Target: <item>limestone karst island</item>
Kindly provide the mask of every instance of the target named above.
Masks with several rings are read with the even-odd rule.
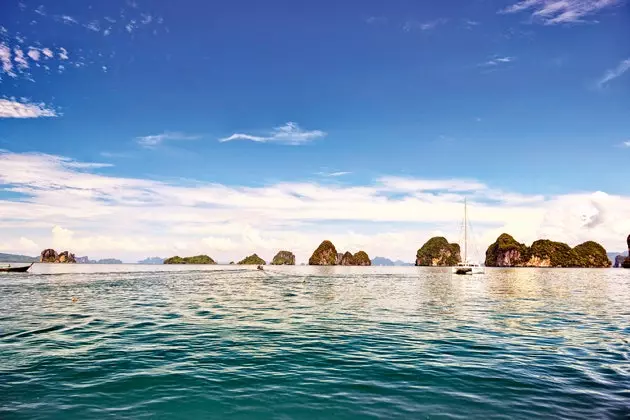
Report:
[[[565,243],[544,239],[535,240],[530,247],[515,240],[511,235],[504,233],[498,237],[496,241],[488,246],[485,255],[485,267],[531,267],[570,268],[610,268],[613,264],[603,246],[593,241],[587,241],[572,248]],[[438,267],[455,266],[462,261],[460,245],[456,243],[450,243],[445,237],[433,237],[421,246],[415,254],[415,266]],[[369,266],[373,263],[365,251],[360,250],[353,254],[349,251],[339,252],[331,241],[325,239],[313,252],[308,261],[308,265],[321,266]],[[165,259],[163,264],[216,264],[215,260],[205,254],[191,257],[181,257],[177,256]],[[295,256],[291,251],[282,250],[275,255],[270,265],[295,265]],[[266,261],[254,254],[241,259],[237,265],[265,265]],[[630,268],[630,258],[620,255],[615,258],[615,266]],[[630,249],[630,234],[627,240]]]

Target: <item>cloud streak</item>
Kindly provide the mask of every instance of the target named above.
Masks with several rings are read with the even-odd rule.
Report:
[[[182,140],[196,140],[201,137],[197,135],[189,135],[179,132],[164,132],[164,133],[153,135],[141,136],[136,138],[136,143],[142,147],[147,148],[154,148],[158,146],[167,141],[171,141],[173,140],[177,141]]]
[[[522,0],[499,11],[500,14],[509,14],[525,12],[530,13],[532,20],[547,25],[578,23],[585,22],[586,17],[597,13],[605,9],[621,4],[621,0]]]
[[[218,142],[228,142],[238,140],[242,140],[263,143],[274,143],[290,145],[302,145],[326,136],[326,132],[319,130],[303,130],[296,122],[287,122],[285,125],[274,128],[271,132],[264,135],[257,135],[241,133],[235,133],[227,137],[220,138]]]
[[[616,68],[608,70],[597,82],[598,87],[602,88],[603,87],[610,82],[620,77],[627,72],[630,68],[630,58],[620,61]]]
[[[52,117],[56,117],[57,115],[56,111],[43,103],[36,104],[27,102],[19,102],[14,100],[4,99],[0,99],[0,118],[19,118],[24,119],[29,118]]]

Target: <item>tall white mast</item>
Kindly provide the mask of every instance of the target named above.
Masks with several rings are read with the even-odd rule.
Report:
[[[465,214],[464,223],[465,237],[464,246],[465,244],[464,255],[464,262],[465,262],[469,261],[467,259],[467,200],[465,196]]]

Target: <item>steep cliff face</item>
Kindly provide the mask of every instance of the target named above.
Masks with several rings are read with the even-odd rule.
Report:
[[[329,241],[325,239],[313,253],[309,260],[309,265],[336,265],[337,257],[337,252],[335,246]]]
[[[615,261],[613,267],[616,268],[621,268],[623,263],[628,257],[627,257],[624,255],[618,255],[615,257]]]
[[[610,267],[611,263],[607,256],[604,248],[596,242],[588,241],[573,248],[566,244],[545,239],[537,240],[529,247],[516,241],[509,235],[503,234],[487,249],[485,266],[502,267],[565,267],[598,268]]]
[[[454,243],[450,243],[443,237],[433,237],[426,242],[417,252],[415,266],[451,266],[456,265],[461,262],[460,249],[459,245]]]
[[[528,250],[526,246],[518,242],[509,234],[503,233],[497,239],[494,243],[490,245],[486,252],[486,256],[485,265],[489,267],[506,267],[521,266],[528,258]]]
[[[288,251],[279,251],[274,257],[271,263],[271,265],[295,265],[295,256],[292,252]]]

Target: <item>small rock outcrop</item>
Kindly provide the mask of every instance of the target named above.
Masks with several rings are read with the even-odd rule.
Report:
[[[55,250],[51,249],[47,249],[42,251],[40,255],[40,262],[51,263],[76,263],[76,259],[74,254],[73,254],[68,251],[64,251],[58,254]]]
[[[292,252],[288,251],[279,251],[274,257],[272,260],[271,265],[295,265],[295,256]]]
[[[370,259],[368,255],[365,251],[359,251],[353,255],[354,259],[355,265],[360,266],[371,266],[372,264]]]
[[[334,245],[329,241],[325,239],[313,253],[309,260],[309,265],[336,265],[337,261],[337,251]]]
[[[346,251],[342,256],[338,264],[339,265],[347,266],[351,266],[356,265],[355,262],[354,257],[350,252]]]
[[[426,242],[417,252],[415,266],[453,266],[461,262],[460,249],[459,245],[455,243],[450,243],[443,237],[433,237]]]
[[[622,261],[621,263],[621,267],[623,268],[630,269],[630,235],[628,235],[627,239],[627,243],[629,256]]]
[[[546,239],[536,240],[530,247],[518,242],[511,235],[503,234],[487,249],[485,265],[491,267],[566,267],[589,268],[601,268],[610,267],[611,263],[604,248],[598,243],[591,241],[585,242],[572,248],[565,243],[553,241]]]
[[[183,257],[176,256],[168,258],[163,261],[163,264],[208,264],[213,265],[217,263],[210,257],[206,255],[196,255],[198,256],[187,257]]]
[[[615,260],[613,266],[615,268],[621,268],[623,263],[628,257],[627,257],[624,255],[617,255],[615,258]]]
[[[265,265],[266,263],[265,261],[256,254],[252,254],[252,255],[246,257],[242,260],[237,263],[239,265]]]

